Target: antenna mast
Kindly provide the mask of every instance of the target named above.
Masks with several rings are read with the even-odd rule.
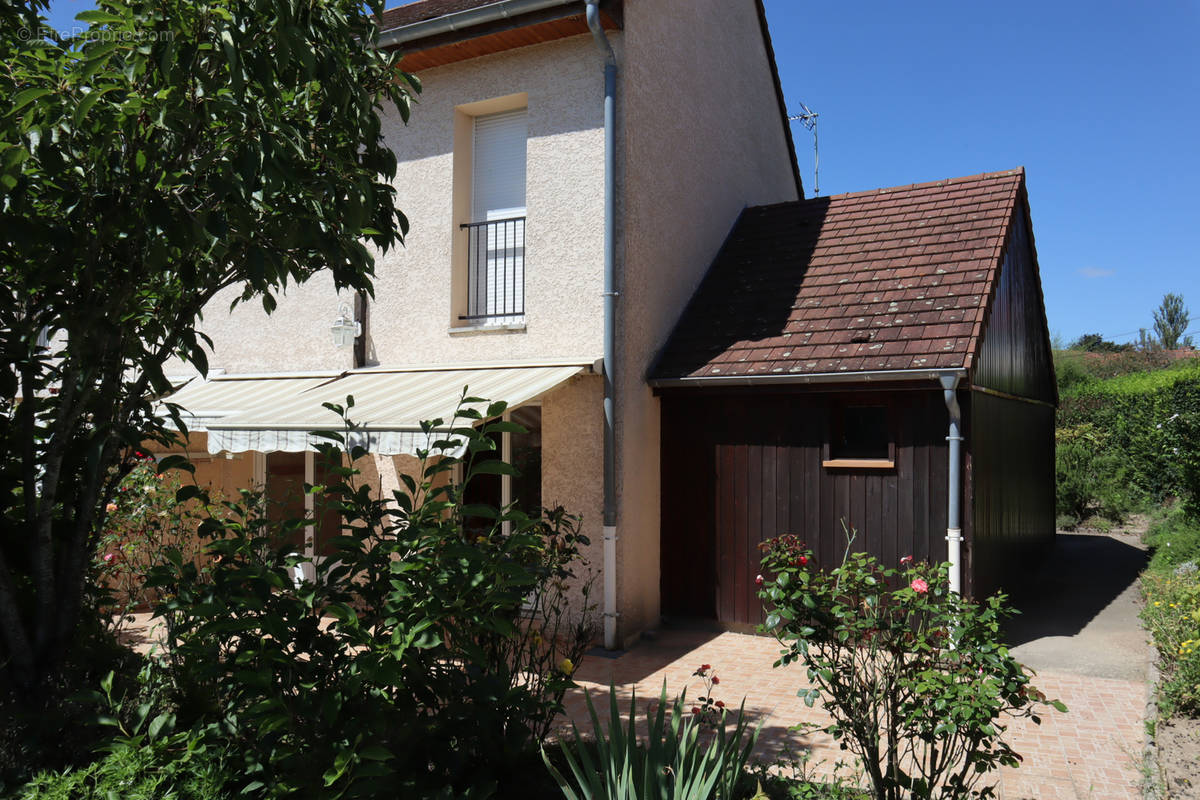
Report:
[[[819,195],[819,152],[818,143],[817,120],[819,114],[811,111],[806,105],[800,102],[803,113],[787,117],[789,121],[800,121],[804,126],[808,130],[813,133],[814,151],[814,196]]]

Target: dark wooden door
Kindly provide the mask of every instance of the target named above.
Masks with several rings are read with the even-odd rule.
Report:
[[[662,449],[661,596],[663,613],[669,617],[713,620],[736,629],[757,625],[764,617],[755,578],[761,571],[761,543],[784,534],[795,534],[814,551],[814,568],[836,567],[847,547],[847,528],[856,532],[852,548],[873,553],[886,564],[896,565],[903,555],[935,560],[945,559],[946,489],[945,409],[939,391],[892,392],[885,398],[895,413],[894,466],[886,469],[825,467],[831,420],[847,399],[847,392],[664,396]],[[863,391],[852,400],[882,402],[883,393]]]

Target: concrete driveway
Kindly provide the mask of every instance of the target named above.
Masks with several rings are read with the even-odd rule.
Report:
[[[1028,587],[1013,599],[1022,613],[1007,627],[1006,636],[1018,659],[1038,672],[1034,684],[1049,696],[1067,703],[1068,714],[1048,713],[1038,727],[1026,721],[1013,721],[1010,742],[1025,759],[1020,769],[1002,769],[996,782],[1000,798],[1126,800],[1139,799],[1150,652],[1137,617],[1136,578],[1146,559],[1137,535],[1118,534],[1062,533],[1051,556],[1032,574]],[[794,733],[790,727],[800,723],[824,724],[826,718],[820,708],[809,709],[794,695],[807,685],[802,667],[771,668],[780,648],[772,639],[741,634],[683,630],[666,630],[616,658],[589,656],[576,675],[580,685],[596,695],[606,693],[611,681],[625,705],[634,689],[640,698],[657,697],[665,680],[669,697],[686,688],[691,698],[703,687],[691,673],[702,664],[711,664],[722,680],[714,695],[736,706],[745,696],[748,713],[763,724],[758,754],[769,762],[785,749],[808,753],[815,773],[831,775],[846,756],[825,736]],[[567,714],[589,731],[581,690],[567,697]]]

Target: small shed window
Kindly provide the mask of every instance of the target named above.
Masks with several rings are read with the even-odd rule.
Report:
[[[826,455],[823,466],[828,467],[859,468],[894,468],[894,445],[891,428],[891,418],[889,406],[880,404],[876,405],[847,405],[834,410]]]

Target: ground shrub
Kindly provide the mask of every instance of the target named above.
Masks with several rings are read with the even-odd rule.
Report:
[[[931,565],[904,559],[900,570],[882,567],[872,555],[852,551],[853,534],[841,564],[817,565],[812,551],[790,534],[765,543],[761,597],[768,608],[765,626],[786,648],[777,666],[798,662],[805,666],[812,687],[799,693],[810,706],[819,699],[834,722],[821,729],[860,759],[875,799],[987,797],[990,788],[980,785],[986,774],[1003,766],[1019,766],[1020,756],[1004,741],[1005,719],[1028,718],[1039,723],[1039,713],[1051,706],[1065,712],[1062,703],[1049,701],[1030,684],[1030,673],[1010,656],[1000,639],[1000,622],[1006,611],[1000,595],[976,605],[949,590],[946,564]]]
[[[52,683],[38,698],[19,697],[9,691],[14,687],[0,685],[0,795],[5,797],[5,790],[21,785],[38,772],[56,772],[84,768],[95,759],[95,748],[108,739],[108,733],[96,721],[98,709],[94,704],[80,701],[80,695],[95,691],[106,674],[115,673],[122,688],[135,693],[142,659],[116,641],[106,620],[94,609],[84,611],[83,621],[77,631],[77,646]]]
[[[1152,549],[1151,563],[1140,581],[1145,602],[1142,617],[1158,651],[1161,677],[1158,689],[1162,710],[1167,715],[1177,712],[1193,716],[1200,715],[1200,521],[1177,505],[1151,527],[1145,539]]]
[[[111,753],[81,768],[39,774],[14,795],[14,800],[110,800],[115,797],[121,800],[225,800],[234,796],[226,788],[226,765],[221,754],[207,746],[198,738],[189,738],[185,743],[161,741],[115,748]]]
[[[499,432],[521,428],[497,418],[506,408],[498,402],[482,413],[464,409],[462,424],[447,440],[434,443],[418,477],[403,476],[404,487],[386,499],[375,498],[350,467],[334,469],[330,485],[307,488],[338,508],[344,520],[342,535],[332,540],[334,555],[314,563],[315,581],[292,586],[294,568],[303,561],[291,545],[304,520],[279,524],[266,518],[259,498],[248,493],[200,526],[213,565],[202,578],[193,562],[174,551],[171,566],[157,570],[153,583],[164,595],[158,609],[177,645],[167,651],[180,722],[229,747],[236,791],[249,796],[410,797],[520,796],[540,743],[551,727],[572,674],[593,637],[584,575],[575,576],[584,539],[578,532],[578,520],[559,510],[497,509],[463,504],[464,489],[476,476],[514,473],[512,467],[490,456]],[[584,607],[569,617],[566,597],[570,580],[584,585]],[[456,443],[466,443],[464,458],[451,457]],[[323,455],[332,463],[342,463],[331,446]],[[366,454],[351,448],[349,464]],[[453,479],[459,463],[465,478]]]

